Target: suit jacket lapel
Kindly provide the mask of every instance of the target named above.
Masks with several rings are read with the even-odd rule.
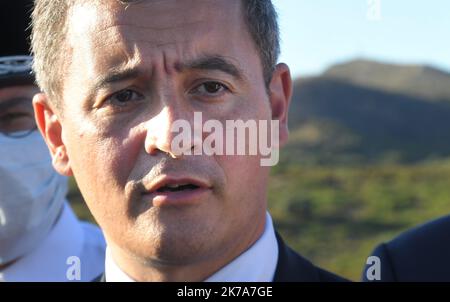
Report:
[[[310,262],[296,253],[285,244],[282,239],[278,233],[276,233],[279,251],[279,256],[276,270],[274,278],[274,282],[316,282],[320,281],[320,277],[318,272],[315,266]]]

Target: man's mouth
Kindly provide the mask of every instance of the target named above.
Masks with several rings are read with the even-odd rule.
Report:
[[[159,193],[170,192],[177,192],[187,190],[191,191],[199,188],[199,186],[192,184],[176,184],[172,185],[166,185],[155,191]]]
[[[170,205],[193,204],[199,202],[206,193],[210,192],[212,187],[208,182],[200,179],[187,177],[179,178],[165,176],[158,179],[149,184],[143,194],[147,199],[151,200],[154,206]]]

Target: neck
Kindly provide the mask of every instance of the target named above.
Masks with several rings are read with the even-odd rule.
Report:
[[[114,262],[131,278],[136,281],[151,282],[199,282],[203,281],[229,263],[248,249],[261,237],[265,227],[265,216],[259,223],[252,226],[252,230],[245,232],[241,232],[240,236],[234,238],[231,244],[225,248],[220,249],[216,255],[189,263],[170,263],[152,259],[144,259],[136,257],[128,252],[123,250],[113,243],[108,244]]]

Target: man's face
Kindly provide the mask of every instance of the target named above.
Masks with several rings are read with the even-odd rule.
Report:
[[[97,6],[90,4],[76,6],[71,12],[69,21],[68,42],[71,49],[71,61],[64,83],[61,138],[67,152],[68,164],[91,211],[104,231],[109,243],[138,258],[166,263],[190,264],[228,252],[263,229],[265,217],[268,169],[260,167],[260,156],[171,156],[171,141],[176,134],[169,131],[175,120],[183,119],[192,124],[195,112],[202,112],[204,121],[212,119],[221,121],[225,125],[225,120],[271,120],[271,109],[263,77],[262,66],[256,48],[243,19],[240,0],[194,1],[144,1],[126,7],[112,1]],[[152,184],[166,177],[184,183],[194,183],[203,189],[188,189],[183,192],[151,192]]]
[[[0,133],[12,136],[18,133],[23,133],[32,130],[36,128],[32,104],[33,95],[38,92],[37,87],[30,85],[24,85],[22,86],[15,86],[3,88],[0,88]]]

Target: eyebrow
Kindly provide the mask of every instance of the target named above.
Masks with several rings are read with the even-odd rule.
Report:
[[[218,55],[206,55],[204,56],[185,63],[180,63],[175,66],[178,71],[182,71],[187,69],[206,70],[217,70],[228,74],[240,80],[244,78],[242,70],[239,68],[229,60],[222,56]]]
[[[30,106],[32,105],[32,101],[30,98],[24,97],[17,97],[9,99],[0,102],[0,113],[7,110],[8,109],[13,108],[17,106],[29,105]]]
[[[187,70],[217,70],[228,74],[239,80],[244,79],[244,75],[241,69],[239,68],[229,60],[222,56],[218,55],[206,55],[199,58],[183,63],[179,63],[175,65],[175,69],[179,72]],[[100,76],[95,80],[93,85],[89,92],[90,96],[94,94],[99,90],[107,87],[115,83],[121,82],[138,78],[144,75],[145,73],[142,69],[137,66],[132,66],[128,65],[127,67],[117,67],[113,68],[104,74]]]
[[[137,78],[141,76],[144,73],[136,67],[132,67],[130,68],[115,68],[103,75],[98,77],[91,91],[95,92],[102,88],[104,88],[110,85],[115,83]]]

